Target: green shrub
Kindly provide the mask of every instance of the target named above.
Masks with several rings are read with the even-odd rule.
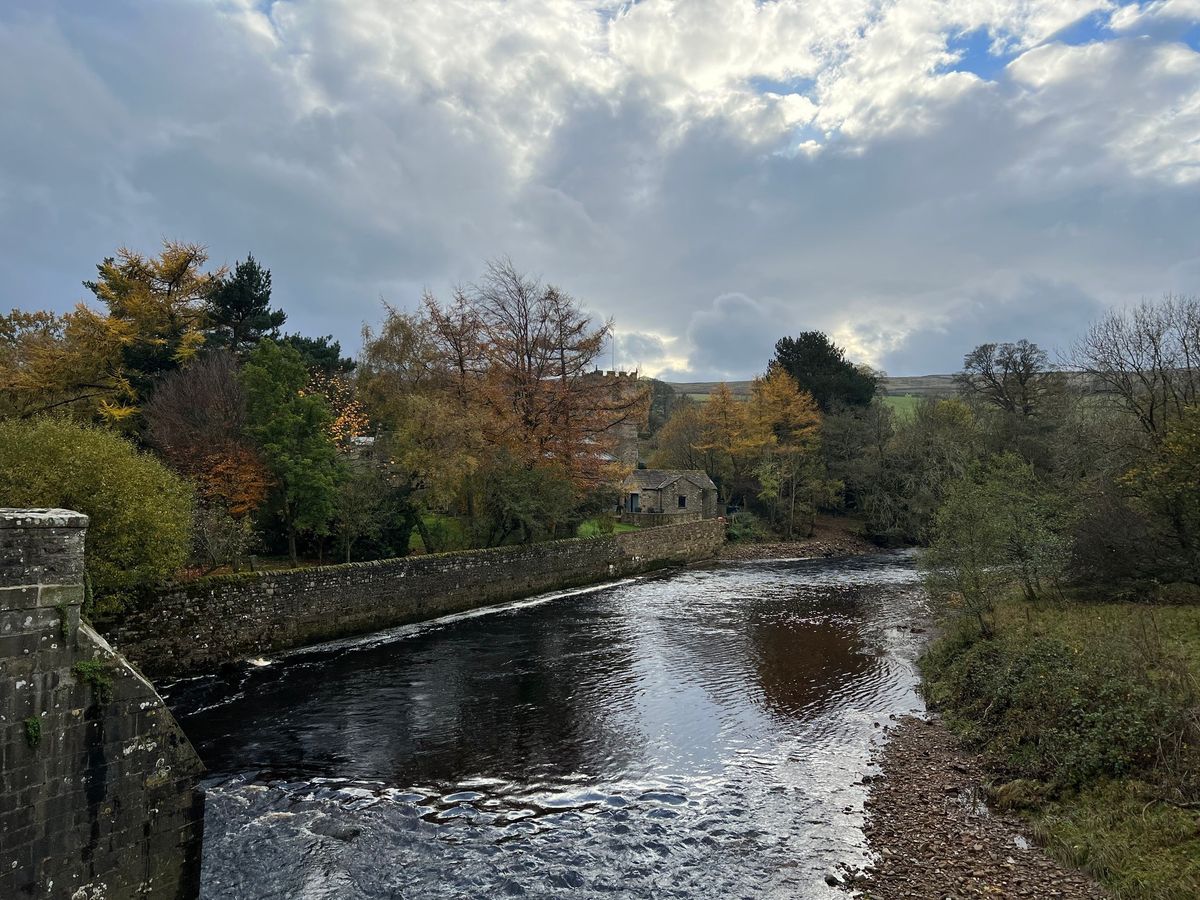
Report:
[[[922,661],[928,700],[943,710],[949,723],[1008,775],[1045,781],[1061,788],[1075,787],[1106,777],[1114,778],[1150,771],[1161,760],[1160,748],[1187,742],[1191,699],[1185,686],[1163,671],[1150,671],[1138,658],[1138,651],[1118,634],[1099,639],[1085,652],[1057,637],[1019,633],[993,638],[953,636],[940,641]]]
[[[186,562],[189,553],[192,495],[189,486],[154,458],[135,449],[129,442],[109,431],[64,420],[43,418],[34,420],[0,422],[0,494],[6,505],[21,507],[63,507],[87,514],[90,520],[86,543],[86,565],[99,614],[116,610],[139,591],[164,581]]]
[[[744,510],[736,513],[730,517],[726,530],[726,536],[729,541],[751,543],[768,541],[773,536],[770,530],[762,520],[752,513]]]

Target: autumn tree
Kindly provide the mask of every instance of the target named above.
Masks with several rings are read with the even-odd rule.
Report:
[[[686,400],[675,404],[673,412],[658,431],[656,437],[657,447],[650,459],[651,466],[655,468],[698,470],[707,471],[709,462],[706,452],[700,448],[704,444],[702,408],[692,400]]]
[[[477,416],[487,443],[530,469],[549,464],[561,466],[579,489],[590,490],[612,479],[614,473],[609,461],[615,441],[615,426],[645,417],[646,393],[640,389],[629,390],[592,370],[607,341],[612,324],[594,322],[573,296],[517,270],[509,260],[491,262],[479,283],[457,292],[454,301],[446,307],[427,297],[426,309],[463,401]]]
[[[273,483],[269,501],[286,531],[289,555],[294,566],[297,562],[297,536],[303,532],[319,535],[327,534],[334,507],[335,490],[341,475],[341,467],[334,444],[328,433],[331,416],[323,398],[319,394],[305,392],[310,376],[299,353],[289,346],[265,339],[252,352],[241,369],[240,378],[246,396],[247,432],[255,441],[265,461]]]
[[[370,428],[370,420],[365,408],[357,396],[355,381],[343,374],[328,374],[320,370],[310,372],[307,391],[322,396],[330,412],[329,435],[339,450],[346,451],[352,448],[357,438],[368,435]]]
[[[144,410],[147,441],[174,467],[197,483],[201,497],[209,503],[216,503],[238,519],[256,509],[265,497],[268,480],[263,463],[245,437],[247,423],[245,395],[232,354],[226,351],[212,351],[205,354],[188,366],[165,377]]]
[[[120,344],[123,383],[127,394],[127,405],[118,406],[121,396],[106,405],[105,414],[117,417],[133,413],[132,403],[148,395],[159,378],[193,358],[204,344],[207,315],[206,299],[224,272],[223,268],[207,273],[202,270],[208,258],[205,248],[197,244],[166,241],[159,256],[151,258],[123,247],[97,266],[97,279],[83,283],[108,310],[106,325],[113,340]]]
[[[225,348],[237,355],[247,353],[263,338],[277,339],[280,328],[286,320],[286,312],[271,308],[271,272],[256,261],[252,254],[248,254],[246,260],[237,263],[231,274],[215,281],[207,297],[208,325],[208,341],[211,346]]]
[[[204,344],[206,315],[205,299],[222,270],[205,273],[206,252],[200,245],[166,241],[158,257],[147,257],[126,248],[100,263],[96,280],[84,283],[105,309],[101,310],[82,304],[64,315],[14,312],[0,321],[0,382],[10,414],[27,417],[51,410],[66,409],[86,418],[96,417],[113,423],[131,419],[161,377],[192,359]]]
[[[759,496],[770,503],[774,521],[782,501],[787,500],[787,537],[794,537],[798,503],[808,519],[809,531],[822,481],[819,466],[819,441],[821,415],[811,394],[800,390],[794,379],[782,369],[776,368],[753,382],[748,408],[746,435],[743,441],[747,451],[758,458],[756,471],[761,487]]]
[[[427,548],[437,547],[436,537],[427,531],[422,511],[447,507],[458,498],[471,495],[465,489],[466,481],[477,468],[484,453],[478,413],[469,410],[463,384],[464,370],[435,338],[435,325],[425,313],[405,313],[385,303],[383,322],[376,328],[364,328],[361,360],[357,373],[358,392],[367,415],[377,424],[375,456],[384,462],[386,480],[400,506],[420,532]]]
[[[166,375],[143,410],[146,427],[146,439],[174,469],[190,478],[196,486],[199,502],[196,530],[198,549],[215,565],[230,562],[236,570],[252,535],[248,518],[264,503],[271,480],[260,454],[246,436],[246,402],[233,354],[227,350],[208,351],[186,367]]]
[[[709,396],[700,413],[700,441],[695,447],[705,455],[704,469],[717,485],[723,502],[729,503],[746,488],[747,452],[754,443],[750,431],[750,421],[746,404],[736,399],[726,383],[722,382]]]

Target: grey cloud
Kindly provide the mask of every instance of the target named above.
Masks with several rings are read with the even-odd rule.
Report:
[[[1087,323],[1103,311],[1103,304],[1075,286],[1032,278],[1024,281],[1011,294],[1001,295],[990,292],[981,292],[962,299],[951,311],[944,322],[920,330],[883,359],[883,369],[897,373],[948,373],[960,370],[963,356],[981,343],[1031,339],[1056,359],[1064,357]]]
[[[689,356],[678,376],[745,378],[762,371],[778,336],[814,328],[853,335],[894,375],[948,369],[981,339],[1025,336],[1049,347],[1067,340],[1102,306],[1168,291],[1200,291],[1194,224],[1200,208],[1200,186],[1130,169],[1109,119],[1109,99],[1125,111],[1144,93],[1166,102],[1183,82],[1178,74],[1147,87],[1151,69],[1138,46],[1122,47],[1119,71],[1098,94],[1086,74],[1044,94],[1005,78],[923,113],[926,129],[879,136],[852,146],[833,133],[817,157],[783,155],[736,119],[713,114],[682,119],[665,104],[663,85],[634,71],[602,88],[603,78],[573,78],[515,36],[459,66],[428,44],[441,21],[432,16],[415,36],[353,33],[334,7],[276,3],[282,45],[241,30],[214,5],[111,2],[102,12],[17,0],[0,13],[0,247],[0,278],[11,306],[65,308],[83,295],[79,282],[120,243],[151,250],[163,236],[207,242],[217,263],[253,253],[273,270],[276,292],[295,327],[356,344],[360,323],[378,316],[378,298],[411,305],[425,286],[439,293],[477,276],[487,258],[502,254],[571,291],[623,333],[622,360],[654,365]],[[678,336],[668,348],[657,335]]]
[[[782,329],[778,311],[765,304],[738,293],[717,296],[710,307],[693,314],[687,335],[693,351],[689,359],[692,375],[705,379],[742,379],[764,372],[773,352],[774,342],[787,331]]]

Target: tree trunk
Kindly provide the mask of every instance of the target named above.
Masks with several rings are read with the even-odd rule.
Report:
[[[424,546],[427,553],[432,553],[439,552],[441,548],[435,546],[432,536],[429,531],[426,524],[421,516],[417,515],[414,522],[416,528],[422,540]]]
[[[796,481],[794,467],[790,474],[789,495],[789,511],[788,540],[794,539],[795,507],[795,501]]]
[[[296,531],[294,526],[289,523],[288,528],[288,548],[291,565],[295,569],[298,565],[298,561],[296,541]]]

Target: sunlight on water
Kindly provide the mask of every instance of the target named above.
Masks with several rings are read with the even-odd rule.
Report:
[[[212,773],[207,799],[204,878],[205,898],[361,898],[499,896],[740,897],[833,897],[824,874],[863,861],[862,810],[870,752],[893,716],[920,709],[913,663],[929,612],[908,558],[891,555],[839,561],[730,564],[527,601],[497,610],[334,644],[174,685],[169,699]]]

